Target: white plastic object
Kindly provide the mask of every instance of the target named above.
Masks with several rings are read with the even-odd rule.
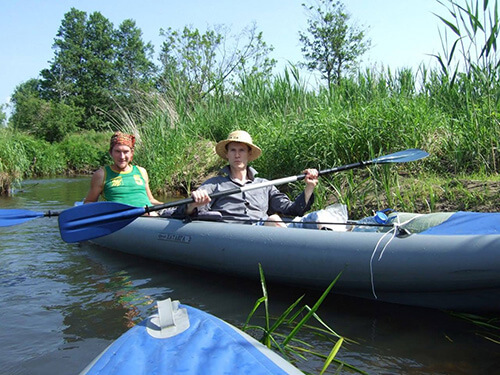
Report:
[[[159,338],[166,338],[174,336],[188,329],[190,325],[187,309],[183,308],[179,308],[179,301],[173,301],[169,298],[162,301],[157,301],[158,310],[158,314],[152,315],[147,322],[147,331],[152,337]]]

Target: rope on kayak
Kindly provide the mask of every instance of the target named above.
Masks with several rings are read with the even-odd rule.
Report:
[[[391,238],[387,242],[382,249],[378,258],[377,261],[380,261],[387,247],[393,240],[401,230],[404,230],[404,226],[416,218],[417,217],[413,217],[406,221],[401,223],[398,216],[396,218],[397,222],[392,223],[393,227],[382,236],[378,241],[372,253],[370,260],[370,277],[372,293],[375,299],[379,299],[375,291],[375,287],[373,267],[373,261],[376,253],[379,247],[383,240],[387,235],[391,234]]]
[[[304,229],[319,229],[317,226],[321,224],[326,225],[334,225],[350,227],[361,226],[383,228],[383,227],[390,228],[394,228],[394,224],[366,223],[359,223],[354,220],[349,220],[340,222],[322,221],[291,221],[284,217],[283,224],[290,225],[292,224],[297,225],[297,228]],[[261,224],[269,222],[275,223],[277,221],[264,219],[254,219],[238,218],[230,216],[221,216],[216,219],[201,217],[194,217],[184,218],[184,220],[189,222],[196,221],[213,221],[225,223],[233,223],[256,224]],[[349,232],[353,229],[351,228],[344,230]],[[314,228],[309,227],[306,225],[314,226]],[[325,230],[332,230],[325,228],[321,228]]]

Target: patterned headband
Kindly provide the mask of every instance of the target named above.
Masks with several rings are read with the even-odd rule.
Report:
[[[132,149],[134,148],[135,144],[135,136],[131,134],[127,134],[117,131],[119,132],[115,132],[111,138],[110,143],[110,150],[112,150],[115,145],[120,144],[128,146]]]

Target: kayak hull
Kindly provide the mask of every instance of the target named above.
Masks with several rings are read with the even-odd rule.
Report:
[[[323,231],[292,228],[287,229],[216,222],[195,221],[186,223],[180,220],[165,218],[140,217],[124,228],[110,235],[92,241],[97,244],[111,249],[160,261],[216,272],[246,277],[258,278],[258,264],[262,265],[267,280],[309,288],[324,289],[342,272],[332,292],[375,300],[434,308],[473,311],[500,311],[500,272],[500,235],[425,235],[421,234],[399,235],[392,233]]]

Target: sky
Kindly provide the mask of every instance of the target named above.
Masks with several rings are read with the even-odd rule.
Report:
[[[65,13],[74,8],[90,14],[97,11],[112,22],[115,28],[126,19],[133,19],[143,33],[143,41],[152,43],[158,53],[163,42],[159,29],[181,29],[187,26],[203,31],[208,27],[223,25],[230,27],[233,34],[237,34],[254,23],[263,34],[264,41],[275,48],[271,56],[278,61],[276,73],[280,74],[288,64],[304,61],[299,40],[299,31],[307,30],[307,14],[301,4],[308,0],[0,0],[0,104],[8,102],[10,96],[18,85],[32,78],[38,78],[41,70],[48,67],[54,55],[52,45]],[[390,68],[394,71],[403,68],[417,69],[421,62],[428,66],[436,61],[428,54],[439,53],[442,49],[438,30],[444,28],[434,13],[447,17],[447,10],[435,0],[343,0],[354,24],[367,30],[367,36],[372,40],[372,47],[362,58],[363,66],[374,68]]]

